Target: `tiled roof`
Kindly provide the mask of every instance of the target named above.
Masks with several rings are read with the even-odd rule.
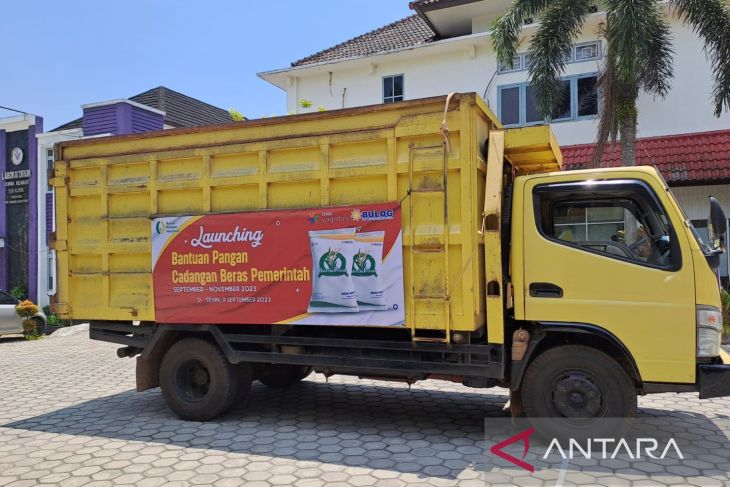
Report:
[[[637,164],[653,166],[658,169],[669,184],[717,183],[730,181],[730,130],[655,137],[637,139]],[[591,167],[594,144],[586,144],[562,147],[564,169],[583,169]],[[601,167],[616,167],[621,165],[619,149],[609,147],[603,157]]]
[[[433,38],[435,34],[423,19],[416,14],[405,18],[347,41],[299,60],[292,63],[293,67],[326,62],[332,62],[352,58],[379,54],[399,49],[418,46],[427,42]]]
[[[174,127],[188,127],[217,124],[230,123],[232,119],[228,111],[201,101],[165,87],[160,86],[131,97],[130,100],[165,112],[164,124]],[[53,129],[53,131],[65,130],[82,127],[82,118],[79,118]]]

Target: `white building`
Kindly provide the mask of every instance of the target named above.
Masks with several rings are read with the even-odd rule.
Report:
[[[529,19],[523,30],[524,41],[512,66],[498,66],[489,31],[491,23],[509,7],[511,0],[420,0],[409,3],[415,14],[292,63],[289,67],[261,73],[260,77],[287,92],[287,109],[292,114],[324,108],[329,110],[441,95],[451,92],[478,92],[506,126],[521,126],[544,123],[536,112],[528,81],[526,50],[539,24],[539,19]],[[655,165],[673,186],[685,209],[698,226],[706,226],[707,195],[715,195],[730,210],[730,118],[730,114],[714,117],[711,95],[712,75],[701,41],[664,6],[670,24],[675,52],[673,88],[664,100],[645,95],[639,97],[639,163]],[[571,94],[564,107],[564,118],[550,122],[564,152],[566,168],[584,167],[590,160],[598,122],[598,105],[595,83],[603,57],[604,40],[598,35],[598,24],[606,17],[597,6],[576,43],[564,74],[565,87]],[[615,153],[606,156],[606,164],[619,164]]]

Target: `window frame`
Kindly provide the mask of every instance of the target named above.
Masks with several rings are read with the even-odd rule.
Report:
[[[566,64],[574,64],[602,60],[603,54],[602,42],[598,40],[595,41],[588,41],[574,44],[571,48],[570,56],[565,59]],[[508,69],[498,62],[497,70],[497,74],[508,74],[525,71],[529,69],[529,53],[526,51],[515,54],[515,58],[519,60],[519,67]],[[577,59],[577,52],[580,47],[595,45],[597,55],[594,57],[583,59]]]
[[[533,208],[536,229],[541,236],[550,242],[604,257],[644,267],[670,272],[676,272],[682,269],[683,258],[677,234],[665,206],[661,202],[656,193],[645,181],[638,179],[621,179],[621,180],[581,181],[537,184],[532,190]],[[541,194],[549,193],[553,191],[567,191],[592,193],[601,190],[602,186],[606,190],[624,190],[643,191],[657,208],[665,214],[667,220],[670,240],[670,260],[669,265],[663,266],[618,255],[610,254],[562,240],[548,234],[543,227],[542,209],[542,199]],[[566,199],[552,200],[552,204],[566,201]],[[608,196],[600,199],[614,199]],[[578,203],[581,199],[572,199]],[[552,207],[549,210],[552,218]]]
[[[602,44],[600,40],[595,41],[589,41],[575,44],[572,48],[571,53],[571,59],[570,64],[594,61],[600,60],[602,57]],[[596,47],[596,56],[588,58],[582,59],[577,59],[577,53],[579,48],[589,46],[594,44]]]
[[[403,73],[399,73],[401,74],[384,75],[381,80],[382,100],[382,104],[391,103],[396,103],[401,101],[405,101],[405,77]],[[394,95],[390,97],[385,97],[385,83],[387,79],[391,79],[393,86],[393,93],[395,93],[395,78],[399,77],[401,78],[402,93],[398,96]],[[396,98],[401,98],[397,100]]]
[[[46,261],[47,267],[47,274],[48,274],[46,283],[47,287],[46,295],[52,296],[57,293],[57,261],[56,250],[49,249]]]
[[[600,105],[601,95],[597,88],[597,113],[594,115],[578,115],[578,80],[589,78],[596,78],[596,85],[598,81],[598,72],[592,72],[562,77],[561,81],[570,81],[570,116],[566,118],[552,119],[549,123],[555,123],[572,122],[590,120],[594,120],[600,117]],[[497,113],[501,122],[502,118],[502,91],[511,88],[519,88],[519,124],[503,124],[504,128],[526,127],[548,123],[548,119],[527,123],[527,88],[530,84],[529,81],[502,85],[497,87]]]

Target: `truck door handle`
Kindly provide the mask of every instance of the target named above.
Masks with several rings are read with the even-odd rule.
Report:
[[[563,289],[555,284],[549,283],[531,283],[529,286],[530,297],[551,298],[563,298]]]

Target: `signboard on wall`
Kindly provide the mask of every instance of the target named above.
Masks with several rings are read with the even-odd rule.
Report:
[[[29,198],[31,169],[30,165],[29,136],[29,130],[6,132],[6,150],[4,167],[0,167],[0,184],[4,186],[5,197],[0,206],[0,218],[6,218],[7,239],[6,243],[7,273],[7,281],[10,288],[20,283],[28,284],[30,262],[28,253],[30,233],[30,203]],[[4,203],[4,212],[1,208]]]
[[[0,183],[4,184],[5,188],[5,204],[27,204],[29,196],[29,189],[31,169],[19,169],[17,170],[10,170],[0,173]]]
[[[399,203],[307,209],[273,210],[227,214],[155,218],[152,222],[152,262],[156,321],[162,323],[222,324],[258,324],[279,323],[298,324],[399,326],[405,323],[403,280],[401,216]]]

